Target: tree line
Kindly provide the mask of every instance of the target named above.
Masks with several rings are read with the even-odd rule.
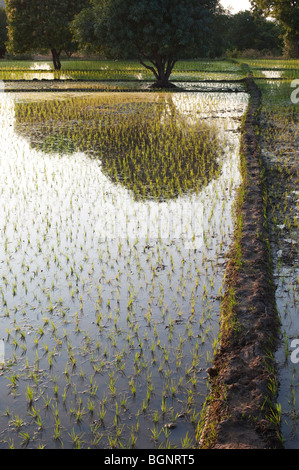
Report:
[[[252,10],[232,15],[221,7],[218,0],[125,0],[46,0],[5,0],[5,9],[0,7],[0,55],[4,55],[6,48],[9,53],[46,52],[51,51],[54,66],[57,71],[61,68],[61,56],[62,50],[69,55],[77,51],[94,52],[109,58],[125,58],[138,59],[143,66],[152,71],[156,79],[156,86],[165,86],[169,84],[169,77],[176,62],[181,59],[205,57],[218,57],[224,54],[227,50],[240,52],[246,49],[269,50],[279,55],[286,45],[290,54],[298,58],[299,23],[299,0],[252,0]]]

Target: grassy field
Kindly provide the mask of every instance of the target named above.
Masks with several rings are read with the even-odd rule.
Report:
[[[112,61],[105,60],[101,61],[95,60],[90,61],[82,60],[67,60],[62,62],[62,71],[54,73],[52,61],[1,61],[0,66],[0,80],[17,80],[39,78],[57,78],[79,80],[100,80],[105,81],[114,80],[118,81],[123,80],[128,80],[132,81],[141,80],[154,80],[153,74],[147,70],[137,61]],[[240,80],[244,76],[241,68],[238,64],[228,61],[197,61],[181,61],[176,64],[172,76],[172,81],[179,81],[218,80]]]
[[[242,63],[246,63],[252,71],[254,78],[292,79],[299,77],[299,60],[273,60],[275,59],[254,60],[246,59],[239,62]]]
[[[62,60],[62,68],[60,72],[54,71],[52,62],[43,60],[34,61],[14,60],[0,60],[0,80],[13,80],[52,79],[63,79],[89,81],[150,81],[154,80],[153,74],[147,70],[137,61],[89,60]],[[171,78],[175,82],[218,81],[236,81],[244,79],[247,72],[242,65],[247,64],[252,71],[255,78],[293,79],[299,76],[298,60],[252,59],[244,59],[240,60],[200,60],[178,61],[175,66]]]

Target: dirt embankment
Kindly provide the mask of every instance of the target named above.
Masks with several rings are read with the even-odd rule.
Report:
[[[275,297],[272,279],[266,212],[266,194],[257,131],[260,103],[260,92],[250,75],[247,84],[251,99],[243,125],[241,149],[244,183],[240,189],[236,211],[237,223],[233,245],[230,252],[226,275],[226,290],[222,306],[222,320],[219,347],[213,366],[209,371],[211,387],[206,409],[200,443],[200,448],[241,448],[262,449],[283,447],[279,438],[279,415],[274,404],[277,387],[273,354],[279,334],[279,322],[275,304]]]

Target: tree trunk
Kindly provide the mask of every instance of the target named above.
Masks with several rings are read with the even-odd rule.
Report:
[[[61,50],[57,51],[57,49],[53,48],[52,50],[51,48],[52,57],[54,68],[55,70],[59,70],[61,69],[61,65],[60,58]]]
[[[176,88],[176,85],[170,82],[169,79],[174,66],[176,62],[176,60],[170,57],[163,57],[157,53],[153,53],[153,57],[146,56],[144,53],[140,52],[139,62],[147,69],[151,71],[154,75],[156,80],[151,86],[151,88]],[[144,60],[148,60],[152,65],[148,65]]]
[[[172,71],[175,64],[175,60],[169,59],[163,59],[162,57],[158,57],[155,63],[157,72],[156,81],[152,86],[154,88],[176,88],[176,85],[170,82],[169,79]]]
[[[175,84],[170,82],[169,79],[164,78],[159,80],[158,80],[151,85],[151,88],[176,88],[176,86]]]

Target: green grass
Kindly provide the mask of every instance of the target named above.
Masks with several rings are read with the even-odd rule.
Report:
[[[267,59],[261,59],[257,60],[251,59],[242,59],[238,62],[248,64],[249,68],[252,70],[254,78],[271,78],[290,79],[299,78],[299,60]]]
[[[91,80],[114,81],[127,80],[132,81],[137,80],[154,81],[153,74],[147,70],[137,61],[89,60],[62,60],[62,68],[61,72],[54,72],[52,61],[29,61],[5,60],[0,62],[0,79],[5,80],[18,80],[38,78],[66,78],[74,80]],[[171,78],[174,81],[222,80],[241,80],[244,76],[239,65],[231,61],[217,60],[213,61],[201,60],[194,60],[190,61],[179,61],[175,66]]]

